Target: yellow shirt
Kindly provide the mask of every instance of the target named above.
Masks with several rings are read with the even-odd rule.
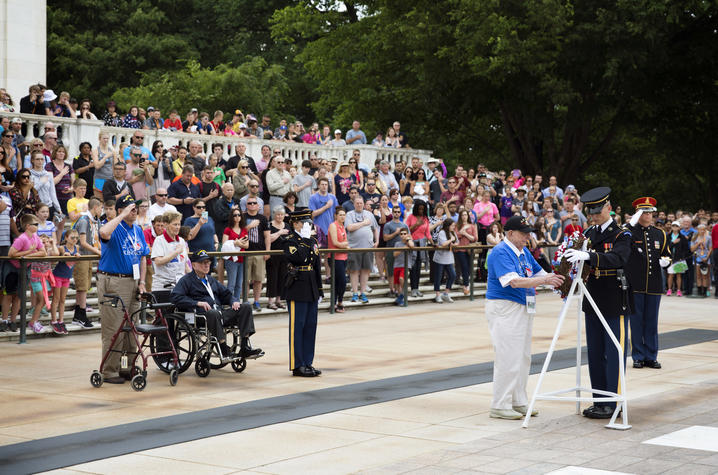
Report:
[[[182,170],[185,164],[186,163],[180,163],[180,159],[178,159],[174,161],[172,165],[175,176],[178,177],[182,174]]]
[[[79,216],[83,212],[87,210],[87,204],[89,200],[85,198],[78,198],[74,197],[69,200],[67,204],[68,216],[73,212],[78,213],[78,220]],[[72,227],[76,223],[77,219],[71,221]]]

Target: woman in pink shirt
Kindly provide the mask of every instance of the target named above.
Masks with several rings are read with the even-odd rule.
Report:
[[[433,245],[433,241],[431,236],[429,219],[427,215],[427,206],[425,202],[421,200],[417,200],[413,206],[412,213],[406,217],[405,223],[409,228],[415,246],[422,246]],[[422,261],[427,261],[427,256],[426,251],[418,251],[412,268],[410,277],[412,296],[417,297],[422,295],[418,288],[420,272]]]
[[[474,205],[473,210],[476,215],[478,227],[478,231],[477,238],[479,243],[486,244],[486,237],[488,229],[492,223],[499,218],[499,211],[495,204],[490,200],[491,196],[489,191],[484,191],[482,194],[481,200]]]
[[[469,211],[463,208],[459,213],[456,229],[459,240],[459,246],[465,246],[473,244],[477,241],[477,233],[476,226],[471,223]],[[469,274],[471,271],[471,263],[468,250],[461,249],[455,252],[456,261],[460,264],[460,269],[462,278],[464,296],[469,294]]]

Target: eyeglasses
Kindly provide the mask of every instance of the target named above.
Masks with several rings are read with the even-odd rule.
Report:
[[[233,214],[232,217],[241,217],[241,214]]]
[[[131,154],[135,157],[141,157],[141,154]]]
[[[253,187],[251,188],[257,187],[258,189],[259,185],[249,185],[249,187]]]
[[[12,138],[16,136],[13,134],[7,134],[2,136],[5,138]]]
[[[159,143],[161,144],[157,144],[158,149],[159,148],[162,148],[163,146],[163,144]]]
[[[367,183],[367,186],[375,186],[375,183]]]
[[[158,197],[166,197],[169,195],[165,193],[166,194],[162,194],[158,193],[155,195]]]
[[[135,139],[144,139],[144,136],[134,136]]]
[[[23,175],[19,178],[25,179],[29,179],[30,177],[30,175]]]
[[[259,203],[257,202],[247,202],[247,205],[256,205]]]
[[[246,166],[240,166],[241,169],[247,169],[250,167]]]
[[[206,206],[195,206],[195,208],[200,209],[206,209]]]

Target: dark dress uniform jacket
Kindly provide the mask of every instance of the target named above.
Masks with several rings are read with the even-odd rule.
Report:
[[[287,285],[284,291],[284,296],[287,301],[316,301],[323,296],[319,253],[316,239],[312,237],[307,239],[303,238],[294,231],[289,233],[283,243],[283,248],[284,254],[289,264],[297,268],[297,279]],[[312,270],[301,270],[307,268],[311,266]]]
[[[198,277],[194,271],[183,276],[177,283],[171,293],[171,301],[180,311],[197,311],[197,303],[201,301],[209,303],[213,308],[215,304],[217,305],[231,305],[235,300],[228,288],[209,275],[206,278],[216,300],[212,299],[203,283]]]
[[[661,269],[659,261],[661,256],[670,257],[671,254],[664,231],[653,226],[644,227],[638,224],[633,227],[627,226],[631,233],[633,251],[625,269],[629,279],[633,292],[657,295],[662,295],[663,282]]]
[[[631,254],[631,233],[612,221],[602,233],[600,225],[591,226],[583,234],[591,240],[590,260],[586,263],[591,266],[591,272],[586,283],[587,289],[605,318],[631,314],[632,293],[630,289],[625,294],[616,275],[616,269],[623,269],[628,261]],[[587,315],[596,315],[588,299],[584,298],[582,308]]]

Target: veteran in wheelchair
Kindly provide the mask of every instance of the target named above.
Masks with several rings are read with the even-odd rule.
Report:
[[[265,354],[260,348],[252,348],[249,339],[255,332],[251,305],[238,302],[226,287],[209,275],[211,258],[203,249],[190,256],[193,271],[180,278],[170,293],[170,299],[177,313],[184,313],[194,319],[195,327],[199,329],[205,328],[206,336],[204,343],[197,351],[197,362],[195,370],[199,376],[208,376],[210,367],[209,360],[214,357],[221,365],[210,365],[215,368],[231,362],[236,371],[243,370],[246,364],[245,359],[255,359]],[[227,340],[228,335],[234,340],[230,346]],[[237,345],[237,331],[239,338],[239,345]],[[223,310],[222,306],[230,306]]]

